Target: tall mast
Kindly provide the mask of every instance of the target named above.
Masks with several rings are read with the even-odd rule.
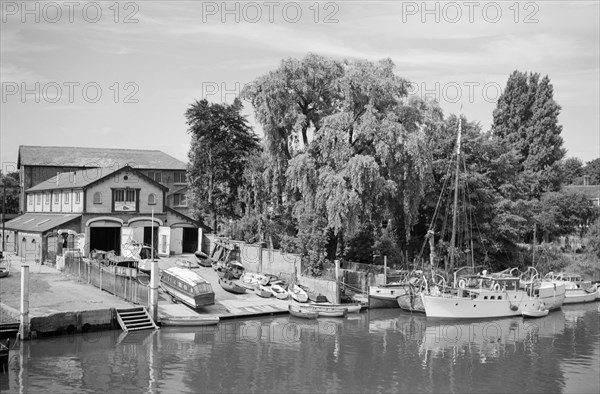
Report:
[[[461,132],[462,113],[459,117],[458,128],[457,144],[456,165],[455,175],[454,196],[454,204],[453,215],[452,228],[450,256],[450,269],[453,270],[455,261],[455,249],[457,225],[458,203],[459,176],[460,155],[461,151]]]

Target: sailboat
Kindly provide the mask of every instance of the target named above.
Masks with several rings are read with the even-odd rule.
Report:
[[[527,288],[520,287],[520,278],[503,275],[488,275],[486,270],[481,274],[466,275],[458,278],[455,275],[455,288],[450,291],[430,291],[426,288],[420,295],[427,318],[467,319],[490,318],[514,316],[521,316],[524,311],[537,311],[542,309],[539,298],[535,293],[532,285]],[[454,205],[452,225],[452,235],[450,243],[450,269],[454,268],[454,259],[456,243],[456,233],[457,223],[459,178],[462,130],[462,119],[459,115],[458,124],[454,193]],[[430,243],[433,252],[433,243],[431,239]]]

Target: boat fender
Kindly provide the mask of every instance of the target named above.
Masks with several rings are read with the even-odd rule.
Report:
[[[515,305],[510,305],[510,309],[513,311],[517,311],[518,309],[519,308]]]
[[[464,279],[461,279],[459,282],[459,287],[464,289],[466,285],[466,283]]]
[[[497,283],[493,285],[493,291],[498,292],[500,291],[500,285]]]

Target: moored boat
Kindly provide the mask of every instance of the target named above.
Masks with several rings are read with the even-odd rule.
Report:
[[[348,308],[337,305],[330,305],[310,304],[306,304],[302,306],[308,310],[317,312],[319,316],[328,317],[344,317],[348,312]]]
[[[314,319],[318,317],[320,313],[306,309],[304,306],[294,305],[290,304],[288,307],[289,312],[291,316],[307,319]]]
[[[484,275],[473,275],[468,278],[462,278],[459,282],[459,287],[456,292],[450,293],[429,294],[423,293],[421,295],[427,317],[457,319],[472,319],[516,316],[521,315],[523,310],[535,310],[540,309],[540,301],[538,297],[519,287],[519,278],[511,277],[495,277]]]
[[[223,289],[229,292],[237,294],[241,294],[246,292],[246,288],[242,286],[234,280],[223,277],[224,278],[219,278],[219,283]]]
[[[258,280],[253,276],[253,274],[245,272],[246,273],[243,273],[239,279],[239,284],[249,290],[255,290],[260,284]]]
[[[203,316],[200,315],[196,316],[181,316],[177,317],[171,316],[165,317],[161,317],[160,322],[162,326],[203,326],[214,325],[218,324],[220,320],[218,316]]]
[[[282,286],[277,284],[272,284],[271,287],[272,294],[277,298],[283,300],[288,299],[289,295],[288,291]]]
[[[319,303],[311,303],[307,304],[308,306],[315,307],[324,307],[331,308],[346,309],[348,314],[349,313],[356,313],[361,311],[362,307],[363,306],[359,303],[337,304],[336,304],[328,302],[323,302]]]
[[[537,318],[544,317],[548,315],[549,311],[548,309],[539,309],[535,310],[523,310],[522,313],[523,317],[530,318]]]
[[[193,308],[214,304],[215,295],[210,283],[194,271],[178,267],[172,267],[161,272],[160,285],[164,292],[170,295],[174,301],[179,301],[184,303]]]
[[[198,262],[182,259],[178,259],[175,261],[175,265],[181,268],[192,269],[199,268],[200,266]]]
[[[258,285],[260,286],[256,287],[255,292],[257,295],[263,298],[268,298],[272,296],[273,296],[273,294],[270,289],[263,285]]]
[[[369,309],[386,308],[398,308],[399,306],[397,300],[398,296],[404,294],[404,285],[400,284],[387,284],[389,285],[377,286],[371,286],[369,289],[368,304],[369,302]]]
[[[239,279],[243,273],[244,273],[245,269],[241,263],[237,261],[229,261],[226,266],[230,269],[229,270],[235,279]]]
[[[541,279],[537,270],[533,267],[528,267],[527,270],[519,275],[521,288],[533,290],[534,294],[538,296],[541,303],[543,303],[547,309],[551,311],[560,308],[564,302],[566,294],[566,287],[564,282],[552,280]],[[512,269],[510,272],[511,276],[516,269]]]
[[[600,290],[597,285],[593,284],[589,281],[583,281],[581,275],[577,274],[559,273],[555,274],[551,272],[544,277],[544,281],[550,281],[554,283],[564,284],[565,288],[565,293],[564,304],[570,304],[591,302],[596,300],[600,294]]]
[[[196,259],[196,262],[200,265],[204,267],[211,267],[212,260],[211,259],[208,255],[200,251],[196,251],[194,254]]]
[[[293,284],[289,290],[289,292],[292,298],[293,299],[298,302],[302,303],[306,303],[308,300],[308,296],[306,292],[296,284]]]

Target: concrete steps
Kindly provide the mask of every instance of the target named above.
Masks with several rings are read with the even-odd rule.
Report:
[[[117,319],[122,329],[127,332],[132,331],[151,329],[158,329],[158,327],[152,319],[147,311],[144,307],[137,307],[133,308],[121,309],[116,309],[117,313]]]

